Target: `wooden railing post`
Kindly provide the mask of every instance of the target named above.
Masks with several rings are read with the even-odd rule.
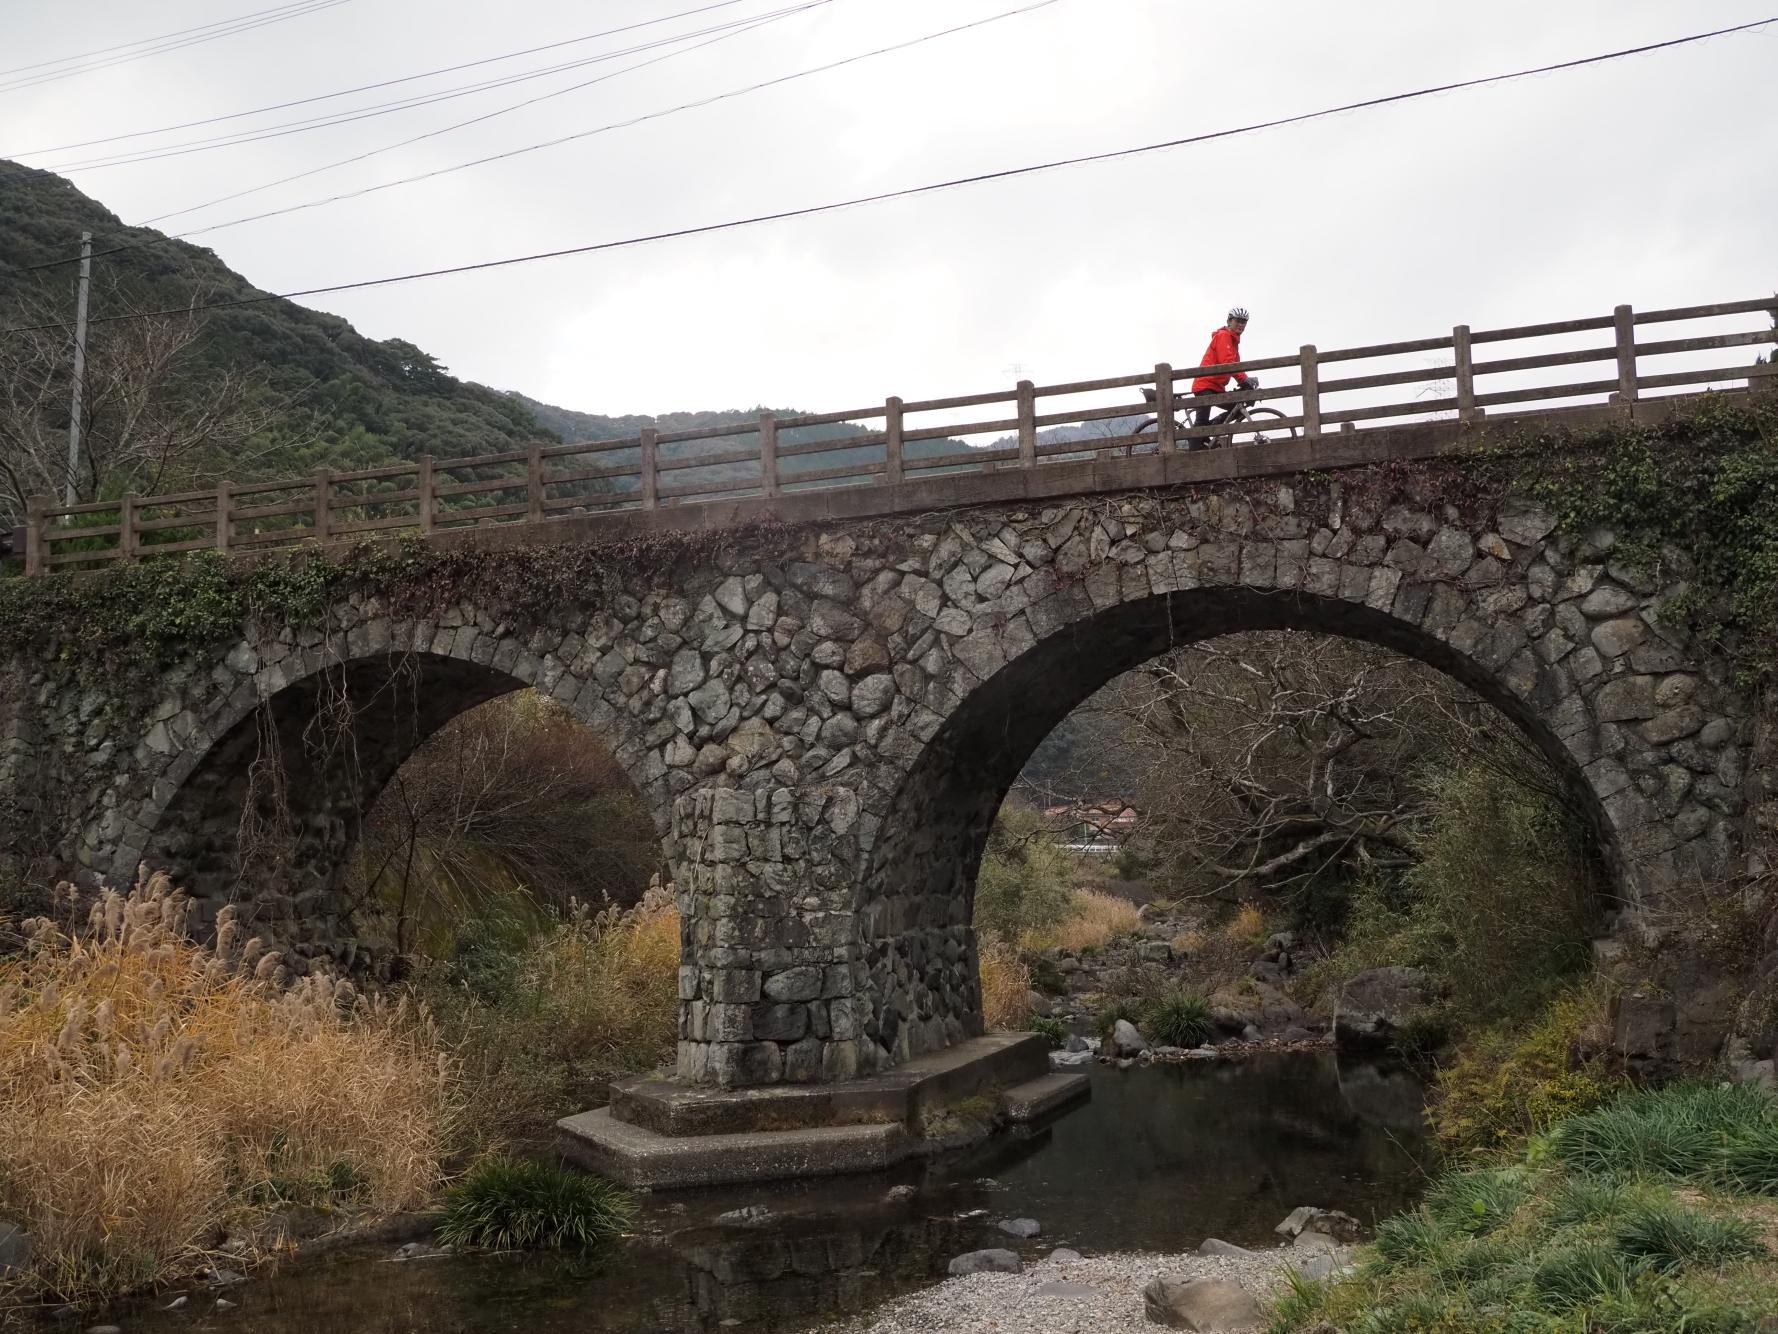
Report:
[[[777,423],[774,415],[769,412],[761,412],[758,428],[762,493],[769,498],[779,493],[779,482],[777,448]]]
[[[899,396],[886,399],[885,428],[885,482],[889,485],[899,485],[903,480],[903,401]]]
[[[315,489],[314,510],[314,537],[317,542],[327,543],[331,536],[331,509],[333,485],[330,472],[324,468],[316,472],[313,484]]]
[[[1321,431],[1318,370],[1318,354],[1316,345],[1301,345],[1300,352],[1300,387],[1303,424],[1302,435],[1305,440],[1312,441],[1319,439]]]
[[[1478,415],[1475,403],[1475,390],[1471,344],[1471,331],[1469,325],[1460,325],[1453,328],[1454,379],[1454,392],[1459,420],[1472,420]]]
[[[230,549],[232,541],[232,483],[226,479],[218,483],[215,504],[215,550],[226,554]]]
[[[1619,387],[1617,401],[1627,404],[1632,404],[1637,401],[1637,369],[1635,345],[1635,331],[1632,307],[1627,304],[1615,307],[1614,316]]]
[[[1034,383],[1028,380],[1020,380],[1017,385],[1017,420],[1019,463],[1020,468],[1034,467],[1036,463],[1036,412]]]
[[[658,432],[657,428],[643,428],[640,433],[641,505],[647,509],[657,508],[659,503],[658,492],[657,448]]]
[[[427,454],[418,458],[417,495],[418,523],[422,536],[433,533],[435,522],[435,471],[434,456]]]
[[[526,522],[535,523],[542,520],[544,495],[543,476],[543,463],[540,444],[534,443],[530,446],[527,461],[527,505]]]
[[[27,501],[25,536],[25,551],[26,573],[27,577],[41,575],[45,568],[45,557],[43,533],[44,513],[50,506],[50,498],[40,495],[31,497]]]
[[[118,559],[125,564],[135,563],[138,555],[138,536],[135,526],[136,497],[132,494],[125,494],[120,501],[119,520]]]
[[[1176,422],[1174,416],[1173,383],[1173,370],[1169,363],[1158,363],[1155,368],[1156,393],[1155,402],[1157,445],[1160,453],[1166,454],[1176,451]]]

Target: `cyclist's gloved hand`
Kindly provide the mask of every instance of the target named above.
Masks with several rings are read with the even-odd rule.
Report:
[[[1250,376],[1244,381],[1243,388],[1246,390],[1256,390],[1260,387],[1257,377]]]

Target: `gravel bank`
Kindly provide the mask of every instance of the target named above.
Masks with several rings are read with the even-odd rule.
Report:
[[[993,1331],[1003,1334],[1153,1334],[1159,1327],[1145,1319],[1142,1288],[1158,1274],[1236,1281],[1261,1301],[1275,1288],[1286,1262],[1302,1263],[1303,1252],[1279,1249],[1242,1257],[1124,1253],[1075,1260],[1027,1262],[1022,1274],[987,1273],[949,1278],[930,1288],[896,1300],[843,1328],[849,1334],[933,1334]]]

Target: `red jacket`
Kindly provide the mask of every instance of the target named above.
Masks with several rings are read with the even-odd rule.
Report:
[[[1225,324],[1215,330],[1200,366],[1224,365],[1239,362],[1241,358],[1239,336]],[[1197,393],[1219,393],[1224,391],[1231,377],[1231,373],[1198,376],[1192,383],[1192,392]],[[1242,372],[1239,377],[1244,383],[1248,377]]]

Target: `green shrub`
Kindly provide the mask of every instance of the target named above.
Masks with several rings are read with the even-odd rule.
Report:
[[[1064,1044],[1069,1036],[1069,1031],[1065,1023],[1057,1018],[1039,1015],[1030,1022],[1029,1029],[1047,1040],[1051,1048],[1059,1048]]]
[[[1527,1029],[1500,1024],[1470,1035],[1438,1071],[1429,1119],[1438,1138],[1447,1148],[1459,1151],[1495,1151],[1543,1132],[1560,1119],[1601,1106],[1628,1086],[1598,1059],[1576,1063],[1572,1056],[1584,1033],[1601,1022],[1605,1005],[1604,992],[1585,986],[1558,995]]]
[[[1013,945],[1027,932],[1047,930],[1058,925],[1070,915],[1073,862],[1068,853],[1054,842],[1043,829],[1038,812],[1010,799],[1003,804],[992,827],[976,878],[973,921],[978,931]]]
[[[1209,1004],[1202,996],[1183,991],[1173,991],[1157,998],[1143,1008],[1143,1017],[1140,1026],[1145,1036],[1158,1045],[1185,1047],[1197,1047],[1208,1041],[1214,1033]]]
[[[1756,1225],[1745,1220],[1715,1217],[1669,1201],[1651,1201],[1638,1204],[1625,1213],[1614,1230],[1614,1241],[1621,1252],[1663,1272],[1672,1272],[1696,1264],[1721,1266],[1732,1261],[1766,1254]]]
[[[447,1193],[444,1219],[437,1234],[446,1243],[504,1250],[546,1248],[588,1248],[622,1233],[634,1217],[634,1202],[625,1191],[605,1179],[561,1166],[530,1159],[492,1158],[479,1163]]]
[[[1068,986],[1066,977],[1061,973],[1054,960],[1040,952],[1023,956],[1030,970],[1033,988],[1044,995],[1053,997],[1067,994]]]

